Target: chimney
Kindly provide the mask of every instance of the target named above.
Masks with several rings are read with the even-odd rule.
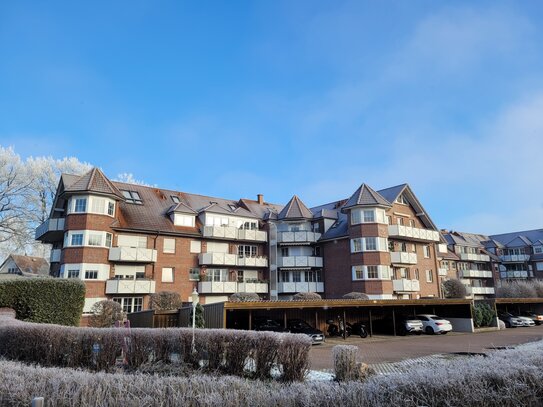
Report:
[[[262,205],[264,202],[263,194],[257,194],[257,200],[258,204]]]

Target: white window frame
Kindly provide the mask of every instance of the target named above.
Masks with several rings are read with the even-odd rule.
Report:
[[[190,253],[201,253],[202,249],[201,248],[201,241],[192,240],[190,243]]]
[[[161,282],[166,283],[173,283],[174,281],[175,268],[173,267],[162,267],[161,280]]]
[[[432,283],[434,282],[433,271],[433,270],[429,269],[431,270],[426,270],[426,282],[428,283]]]
[[[175,254],[176,248],[176,239],[174,238],[164,238],[163,241],[163,253],[168,254]]]

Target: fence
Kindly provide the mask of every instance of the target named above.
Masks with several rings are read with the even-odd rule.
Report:
[[[128,314],[127,318],[130,320],[131,327],[148,328],[190,327],[190,317],[192,310],[192,306],[187,306],[178,310],[168,311],[147,310]],[[202,306],[204,312],[203,316],[205,324],[205,328],[223,328],[223,321],[224,303],[218,303],[214,304],[207,304]]]

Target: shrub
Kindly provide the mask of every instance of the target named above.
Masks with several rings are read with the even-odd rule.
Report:
[[[494,310],[488,303],[484,302],[475,302],[473,310],[474,323],[475,327],[485,327],[490,326],[493,322],[496,315]]]
[[[451,279],[446,281],[442,284],[444,296],[446,298],[465,298],[467,293],[465,285],[461,281],[457,279]]]
[[[260,298],[258,294],[254,293],[234,293],[229,297],[229,301],[234,302],[249,302],[260,301]]]
[[[334,366],[334,372],[336,380],[340,381],[351,380],[356,380],[356,373],[358,357],[358,349],[356,346],[346,345],[336,345],[332,350],[332,355]]]
[[[294,334],[283,336],[278,351],[277,363],[282,367],[282,380],[289,382],[303,380],[307,372],[309,365],[309,351],[311,347],[311,340],[307,335]]]
[[[108,328],[113,326],[116,321],[122,321],[125,317],[125,315],[120,304],[114,301],[110,300],[104,300],[96,303],[92,306],[91,311],[91,316],[89,320],[89,326],[97,328]]]
[[[532,283],[537,296],[537,297],[542,298],[543,298],[543,280],[533,280]]]
[[[195,327],[198,328],[205,328],[204,311],[202,305],[198,303],[196,306],[195,311]],[[191,310],[189,318],[189,327],[192,327],[193,316],[193,312],[194,308],[191,307]]]
[[[293,298],[294,301],[306,301],[321,300],[322,298],[318,293],[310,292],[301,292],[294,295]]]
[[[0,281],[0,307],[6,307],[14,309],[18,319],[35,322],[78,326],[83,308],[85,296],[85,286],[82,281],[73,279],[52,279],[26,278]]]
[[[537,292],[535,287],[533,283],[528,281],[503,281],[496,291],[496,296],[500,298],[537,298]]]
[[[367,294],[359,292],[351,292],[344,295],[343,294],[343,299],[366,300],[369,300],[369,296]]]
[[[176,292],[170,291],[162,291],[157,293],[151,294],[150,299],[150,308],[157,310],[176,310],[180,308],[182,304],[182,300],[180,294]]]

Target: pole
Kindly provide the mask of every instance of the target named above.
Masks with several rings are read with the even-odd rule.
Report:
[[[196,314],[195,316],[196,308],[196,302],[193,302],[193,306],[192,323],[192,341],[191,350],[193,354],[196,353],[195,344],[195,324]]]
[[[32,399],[32,403],[31,406],[34,407],[44,407],[44,398],[42,397],[36,397]]]
[[[396,324],[395,311],[393,306],[392,308],[392,314],[393,326],[393,330],[394,336],[397,336],[396,328]]]
[[[346,340],[346,332],[347,328],[346,321],[346,316],[345,307],[343,310],[343,339]]]

